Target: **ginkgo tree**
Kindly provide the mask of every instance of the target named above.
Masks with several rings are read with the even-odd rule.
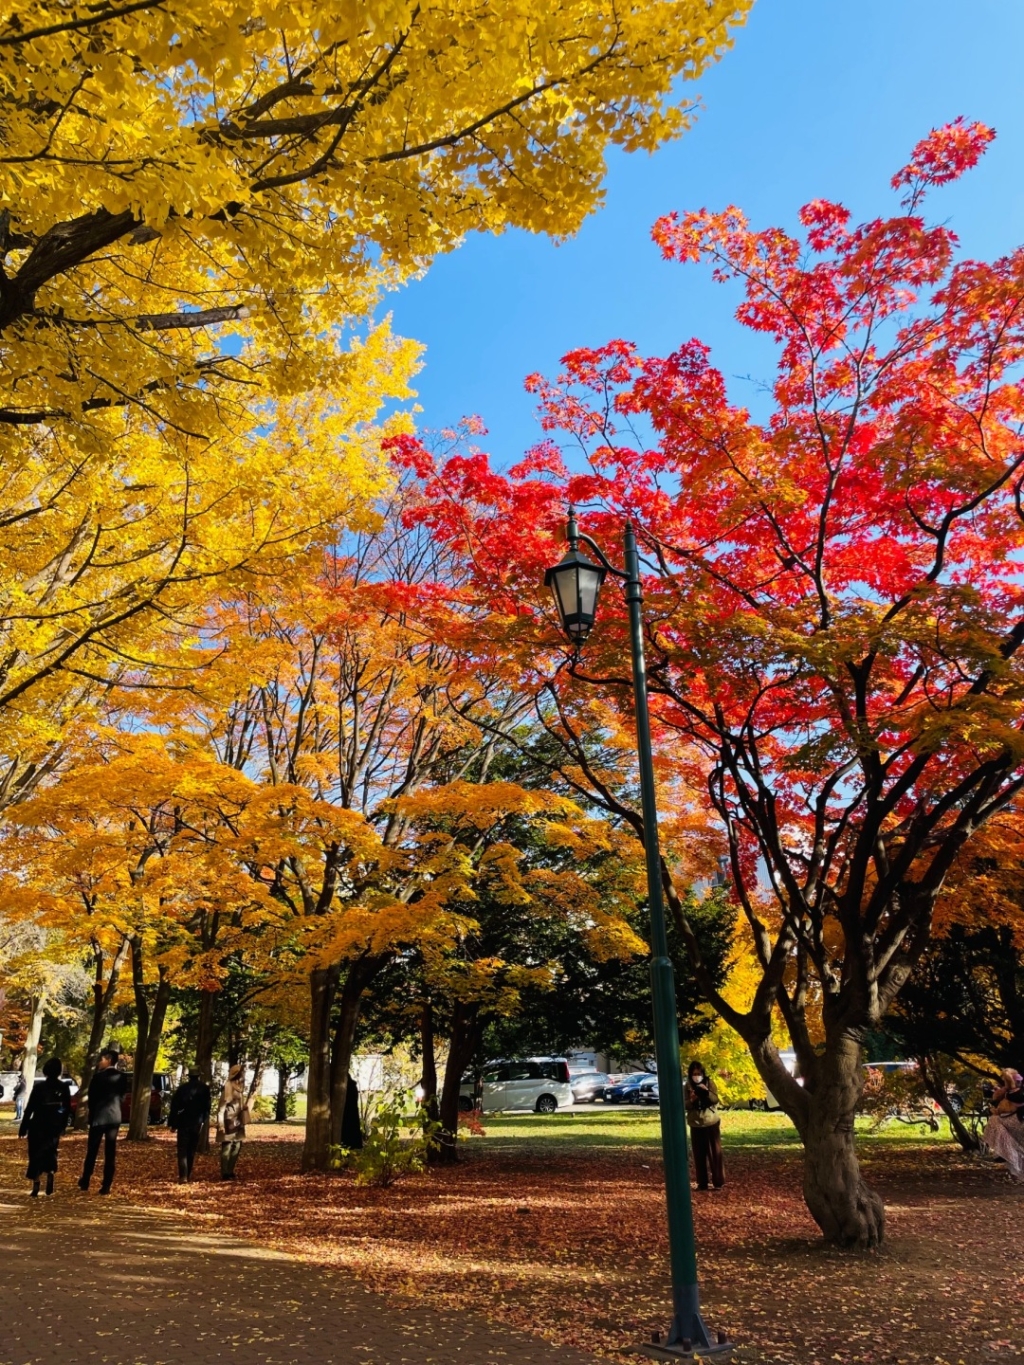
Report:
[[[366,516],[387,475],[375,450],[382,431],[401,428],[400,416],[372,426],[383,401],[407,397],[417,350],[380,327],[356,347],[322,359],[315,377],[318,388],[278,400],[259,390],[232,407],[205,393],[211,419],[197,435],[183,434],[142,413],[104,414],[89,441],[79,431],[18,430],[8,443],[0,432],[5,477],[0,494],[0,805],[20,799],[69,756],[69,747],[103,692],[119,682],[185,686],[210,659],[200,653],[186,659],[212,592],[244,591],[256,578],[285,574]]]
[[[78,668],[106,683],[122,662],[134,663],[160,625],[192,609],[186,586],[246,569],[266,573],[359,498],[376,471],[350,442],[332,452],[341,428],[351,430],[353,395],[376,405],[402,392],[410,359],[385,328],[360,327],[384,291],[472,232],[517,227],[565,236],[599,203],[607,148],[652,148],[685,129],[690,111],[674,82],[698,75],[721,55],[750,0],[668,0],[658,6],[565,0],[540,12],[524,0],[315,4],[310,0],[167,0],[104,4],[18,0],[0,23],[0,100],[8,190],[0,218],[0,455],[5,471],[0,510],[0,751],[12,769],[6,790],[17,796],[53,756]]]
[[[1024,587],[1020,572],[1024,486],[1024,248],[991,262],[960,258],[954,232],[923,217],[926,194],[973,166],[994,134],[960,119],[926,137],[892,181],[903,202],[893,215],[854,225],[843,205],[817,200],[800,210],[801,233],[752,229],[738,208],[666,216],[653,233],[667,260],[710,263],[718,280],[739,282],[738,319],[777,345],[778,373],[761,418],[731,400],[706,346],[693,339],[666,358],[644,359],[625,341],[570,353],[559,381],[531,380],[550,437],[504,477],[473,449],[439,464],[411,440],[398,445],[428,484],[423,520],[473,568],[476,594],[464,593],[464,647],[506,664],[549,716],[595,796],[639,828],[639,816],[580,750],[574,719],[593,691],[629,725],[628,639],[620,594],[606,590],[596,628],[580,655],[560,653],[556,623],[538,585],[555,559],[567,501],[580,506],[582,526],[612,552],[627,518],[634,520],[644,556],[648,666],[661,782],[704,786],[759,970],[749,1009],[731,1005],[705,973],[670,866],[665,868],[666,892],[709,1000],[746,1043],[765,1083],[792,1119],[804,1143],[806,1203],[828,1240],[867,1247],[883,1240],[884,1208],[859,1171],[854,1143],[862,1040],[884,1019],[929,943],[935,903],[962,849],[1024,785]],[[782,1066],[772,1029],[773,1011],[780,1010],[798,1059],[802,1085]],[[575,450],[569,467],[555,437]]]

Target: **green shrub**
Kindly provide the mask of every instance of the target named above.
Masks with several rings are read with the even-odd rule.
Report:
[[[371,1105],[367,1120],[367,1131],[362,1149],[335,1147],[330,1148],[330,1163],[333,1169],[352,1169],[359,1184],[387,1187],[403,1176],[422,1171],[426,1163],[428,1150],[436,1140],[440,1125],[429,1118],[421,1107],[416,1105],[411,1091],[401,1090],[383,1096]]]
[[[276,1108],[275,1099],[270,1096],[260,1095],[253,1100],[250,1105],[250,1112],[254,1121],[260,1122],[273,1120]]]

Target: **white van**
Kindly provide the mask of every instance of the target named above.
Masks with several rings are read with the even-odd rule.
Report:
[[[543,1114],[555,1113],[557,1109],[570,1107],[573,1103],[568,1064],[565,1058],[530,1058],[528,1059],[490,1063],[482,1070],[480,1093],[481,1108],[485,1112],[508,1110],[529,1110]],[[460,1092],[460,1109],[467,1111],[474,1107],[474,1076],[469,1072],[463,1077]]]
[[[763,1102],[759,1104],[751,1103],[750,1108],[760,1108],[769,1112],[779,1112],[781,1107],[773,1094],[765,1087]],[[793,1077],[796,1072],[796,1054],[794,1050],[787,1049],[779,1051],[779,1057],[788,1073]],[[798,1084],[803,1085],[802,1078],[796,1077]]]

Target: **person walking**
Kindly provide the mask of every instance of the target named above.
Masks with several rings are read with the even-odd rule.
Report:
[[[71,1114],[69,1087],[61,1080],[62,1064],[58,1058],[52,1058],[43,1065],[43,1079],[33,1086],[19,1127],[19,1136],[28,1140],[28,1163],[25,1176],[32,1181],[31,1197],[39,1197],[41,1176],[46,1175],[46,1196],[53,1194],[60,1138],[65,1130]]]
[[[189,1070],[187,1080],[176,1090],[172,1099],[168,1119],[168,1128],[176,1133],[178,1176],[178,1183],[188,1183],[191,1179],[194,1161],[204,1125],[209,1119],[211,1106],[211,1092],[196,1070]]]
[[[79,1186],[84,1192],[88,1190],[101,1142],[104,1147],[104,1161],[100,1195],[108,1195],[115,1176],[117,1134],[122,1120],[122,1099],[128,1089],[127,1077],[118,1068],[120,1054],[116,1049],[108,1048],[101,1051],[96,1071],[89,1084],[87,1095],[89,1122],[86,1154]]]
[[[717,1089],[700,1062],[694,1061],[690,1064],[685,1090],[685,1104],[693,1151],[698,1190],[708,1191],[709,1168],[713,1188],[720,1189],[725,1183],[720,1117],[718,1109],[719,1099]]]
[[[218,1112],[218,1133],[220,1148],[221,1180],[235,1180],[235,1168],[245,1136],[246,1123],[249,1117],[244,1085],[244,1069],[241,1064],[236,1064],[230,1068],[228,1079],[224,1087]]]
[[[20,1123],[22,1121],[25,1102],[24,1098],[27,1088],[27,1086],[24,1074],[19,1074],[13,1090],[13,1097],[15,1108],[15,1121]]]

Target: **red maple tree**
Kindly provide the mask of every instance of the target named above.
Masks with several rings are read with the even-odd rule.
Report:
[[[760,419],[732,401],[706,346],[692,339],[667,358],[644,359],[625,341],[571,352],[556,383],[532,376],[548,438],[505,475],[472,448],[439,461],[407,438],[397,452],[424,477],[425,504],[416,514],[473,566],[464,649],[493,670],[503,659],[510,686],[535,688],[540,712],[566,748],[565,774],[637,826],[637,812],[589,755],[580,719],[597,697],[628,723],[627,634],[620,595],[606,588],[599,622],[581,657],[566,661],[541,584],[570,500],[582,509],[582,526],[611,550],[627,518],[634,522],[646,557],[646,632],[661,778],[699,766],[762,974],[750,1011],[731,1009],[704,974],[669,868],[665,887],[710,1000],[747,1042],[758,1068],[804,1140],[806,1203],[828,1239],[871,1246],[883,1238],[884,1207],[860,1176],[853,1141],[861,1042],[879,1024],[928,943],[935,899],[959,850],[1024,783],[1024,589],[1020,572],[1024,535],[1024,249],[990,263],[959,258],[954,232],[921,216],[924,195],[974,165],[994,133],[960,119],[926,137],[891,184],[904,195],[899,213],[853,226],[843,205],[817,200],[799,211],[803,234],[752,230],[738,208],[664,217],[653,233],[667,259],[710,262],[718,279],[741,282],[740,323],[773,339],[780,353],[769,411]],[[773,1009],[781,1009],[797,1055],[801,1084],[784,1069],[770,1033]]]

